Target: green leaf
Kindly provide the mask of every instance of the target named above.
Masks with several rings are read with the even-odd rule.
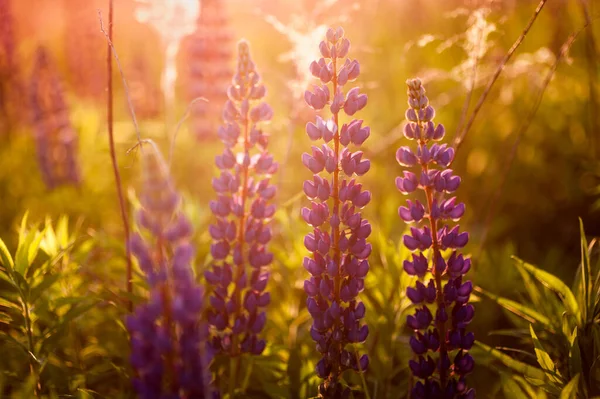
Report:
[[[593,302],[591,290],[592,288],[592,275],[587,240],[586,238],[582,219],[579,218],[580,225],[581,247],[581,260],[582,264],[581,275],[582,280],[581,293],[581,299],[580,303],[582,310],[582,323],[585,324],[589,315],[593,312]]]
[[[71,321],[87,312],[96,306],[101,301],[97,300],[88,301],[86,304],[85,299],[81,299],[82,304],[74,306],[65,313],[56,324],[53,325],[45,335],[43,339],[42,347],[50,351],[54,349],[52,346],[55,337],[60,336]]]
[[[519,374],[532,380],[547,381],[546,375],[543,370],[531,365],[519,361],[500,351],[478,341],[474,343],[509,368]]]
[[[476,290],[511,312],[527,320],[532,323],[538,322],[552,330],[552,327],[550,319],[537,311],[520,303],[497,295],[477,287]]]
[[[569,357],[568,361],[569,367],[569,371],[570,375],[575,375],[581,373],[583,369],[582,364],[582,360],[579,343],[578,329],[576,327],[572,335],[571,346],[569,352]]]
[[[511,376],[503,373],[501,376],[501,384],[502,390],[506,397],[517,398],[536,398],[531,396],[530,396],[523,390],[522,386],[515,381]]]
[[[0,237],[0,261],[5,268],[7,269],[8,273],[8,274],[12,274],[14,266],[14,263],[11,255],[3,240]]]
[[[20,234],[19,243],[15,257],[15,270],[22,275],[25,275],[28,267],[32,264],[38,253],[43,236],[36,228],[34,228],[28,232]]]
[[[540,269],[533,265],[529,264],[518,258],[513,256],[513,258],[516,262],[517,266],[529,272],[530,274],[544,285],[551,289],[559,294],[564,305],[567,311],[578,320],[581,320],[580,310],[577,302],[572,292],[565,283],[555,276],[545,271]]]
[[[534,330],[532,325],[530,325],[530,332],[534,345],[534,350],[539,364],[545,371],[550,380],[557,383],[561,382],[560,374],[556,368],[554,363],[548,353],[544,349],[542,344],[539,340]]]
[[[34,304],[36,301],[43,293],[46,290],[56,283],[62,276],[60,273],[48,273],[44,275],[44,276],[42,281],[37,285],[31,288],[29,299],[30,304]]]
[[[578,386],[580,377],[580,374],[576,374],[562,390],[560,394],[559,399],[576,399],[577,397]]]

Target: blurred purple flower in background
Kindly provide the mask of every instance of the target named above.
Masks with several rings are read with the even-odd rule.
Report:
[[[276,187],[270,183],[270,178],[277,170],[277,164],[267,150],[268,136],[260,128],[261,123],[270,120],[273,112],[269,105],[261,101],[266,92],[250,56],[249,45],[245,40],[238,43],[238,61],[237,70],[228,91],[228,99],[223,110],[224,124],[217,133],[225,145],[224,153],[217,156],[215,162],[221,174],[212,181],[218,198],[209,204],[217,221],[208,228],[213,241],[211,248],[213,260],[212,269],[204,273],[211,291],[208,319],[213,329],[213,344],[216,350],[234,356],[244,353],[261,354],[267,343],[258,337],[266,322],[265,309],[271,300],[270,293],[265,291],[269,276],[268,268],[274,257],[266,248],[272,234],[269,223],[275,212],[275,206],[270,203],[276,193]]]
[[[134,313],[126,319],[131,341],[131,364],[136,373],[133,383],[136,391],[141,399],[186,398],[212,398],[217,396],[210,389],[210,374],[208,367],[212,357],[212,350],[208,344],[208,325],[202,319],[204,296],[202,287],[195,282],[191,265],[194,257],[194,248],[190,241],[192,230],[190,222],[180,210],[180,196],[175,190],[166,164],[157,148],[152,144],[143,147],[143,179],[140,200],[141,206],[136,216],[137,223],[144,235],[137,233],[132,235],[129,243],[132,254],[136,257],[149,285],[149,301],[136,308]]]
[[[29,100],[38,162],[43,179],[47,187],[51,189],[63,184],[73,184],[78,185],[81,181],[81,175],[78,157],[78,136],[71,124],[69,117],[69,110],[66,103],[63,88],[56,69],[46,49],[41,46],[36,50],[34,65],[29,84]]]
[[[208,101],[195,102],[191,109],[191,129],[198,140],[208,140],[213,141],[217,139],[217,131],[220,124],[220,116],[222,104],[227,100],[227,89],[229,85],[232,73],[231,69],[232,53],[232,34],[226,7],[225,0],[201,0],[199,8],[200,12],[195,31],[183,39],[181,44],[179,61],[182,72],[179,76],[186,100],[190,102],[199,97],[204,98]]]

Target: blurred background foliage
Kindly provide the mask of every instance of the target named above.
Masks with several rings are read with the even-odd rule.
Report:
[[[401,133],[406,99],[405,79],[421,76],[441,122],[452,138],[464,125],[498,65],[530,19],[539,1],[525,0],[330,0],[326,1],[224,0],[231,37],[249,39],[255,61],[268,89],[267,101],[274,107],[270,149],[280,163],[278,204],[271,247],[275,254],[270,290],[274,299],[265,333],[268,343],[265,356],[255,359],[243,397],[305,398],[316,395],[315,354],[302,284],[305,277],[303,235],[309,229],[300,219],[300,208],[306,204],[300,189],[309,172],[300,167],[300,155],[311,146],[303,128],[314,116],[302,100],[310,61],[317,57],[318,43],[327,25],[343,25],[361,64],[361,85],[370,98],[363,117],[373,132],[365,148],[373,168],[363,182],[374,194],[365,214],[373,226],[371,268],[363,298],[371,333],[365,345],[372,362],[366,376],[371,398],[403,398],[408,386],[408,338],[404,323],[410,303],[403,294],[410,281],[400,266],[407,254],[399,243],[405,226],[397,217],[397,208],[403,200],[394,187],[394,177],[399,173],[394,150],[404,142]],[[99,28],[98,9],[106,21],[107,0],[4,0],[0,2],[2,46],[0,146],[0,233],[10,253],[15,254],[25,231],[34,231],[46,243],[52,233],[62,235],[58,252],[42,246],[41,265],[23,283],[38,285],[45,274],[58,273],[56,289],[45,292],[33,335],[41,344],[28,354],[5,337],[20,337],[17,315],[0,321],[0,394],[18,398],[37,394],[113,398],[130,397],[127,338],[123,323],[125,299],[142,300],[143,290],[138,287],[134,299],[125,295],[123,232],[108,150],[105,119],[106,41]],[[586,12],[596,21],[600,7],[594,0],[549,0],[493,87],[457,154],[453,167],[464,180],[458,195],[468,205],[463,228],[472,234],[468,249],[475,259],[470,276],[482,292],[525,303],[534,283],[513,263],[512,254],[572,285],[582,259],[579,216],[589,237],[600,236],[600,131],[598,39],[600,32],[597,22],[581,32],[558,67],[532,120],[527,118],[564,41],[585,26]],[[167,155],[176,125],[188,107],[180,80],[174,101],[165,101],[160,78],[166,62],[164,37],[151,25],[136,21],[136,0],[115,1],[115,43],[144,138],[153,138]],[[45,187],[36,163],[35,144],[27,97],[35,51],[42,44],[55,61],[68,104],[70,121],[77,133],[82,182],[77,186]],[[185,194],[185,210],[195,223],[198,277],[205,266],[210,242],[207,230],[214,156],[222,150],[218,140],[198,141],[185,121],[175,141],[172,169],[179,190]],[[538,368],[528,324],[481,293],[472,327],[478,340],[489,347],[513,347],[504,352],[524,363]],[[470,378],[480,397],[521,397],[522,391],[557,398],[556,390],[541,389],[483,348],[475,359],[481,365]],[[130,198],[135,198],[139,163],[135,151],[127,152],[137,142],[119,72],[115,69],[116,145],[122,178]],[[47,348],[42,343],[49,328],[64,319],[78,297],[95,305],[65,322],[67,331]],[[9,313],[6,301],[17,295],[2,282],[0,309]],[[511,154],[520,126],[529,122],[513,158]],[[522,335],[494,333],[519,328]],[[542,341],[550,338],[532,322]],[[185,62],[185,54],[178,55],[178,66]],[[32,364],[42,368],[31,375]],[[28,221],[20,228],[24,213]]]

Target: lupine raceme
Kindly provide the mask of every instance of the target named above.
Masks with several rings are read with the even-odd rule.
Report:
[[[38,163],[46,186],[51,189],[62,184],[80,184],[81,178],[78,156],[78,137],[69,120],[69,111],[66,103],[62,85],[56,69],[44,47],[39,47],[36,52],[34,65],[29,88],[29,96],[36,146]]]
[[[474,308],[468,301],[473,288],[471,281],[465,281],[464,276],[470,268],[471,260],[459,252],[468,242],[469,236],[467,232],[460,232],[458,224],[451,226],[450,222],[457,222],[465,212],[465,206],[454,197],[445,199],[445,195],[454,193],[458,188],[461,180],[449,167],[454,157],[454,149],[446,144],[435,143],[445,137],[444,125],[433,123],[435,112],[426,95],[420,79],[407,80],[409,108],[406,112],[407,123],[404,129],[404,137],[417,143],[415,149],[403,145],[397,150],[396,157],[399,164],[407,169],[396,180],[397,190],[406,195],[416,195],[419,191],[421,200],[415,198],[407,200],[406,205],[399,208],[399,217],[410,225],[410,233],[403,237],[404,246],[412,252],[412,259],[404,261],[404,270],[410,275],[417,277],[416,286],[407,288],[407,296],[415,306],[415,313],[407,317],[407,325],[415,331],[409,342],[415,357],[409,362],[411,373],[417,380],[412,389],[411,397],[415,399],[434,398],[475,398],[475,391],[467,387],[465,376],[473,370],[474,360],[468,352],[474,342],[474,334],[465,330],[474,315]]]
[[[90,0],[82,2],[72,2],[65,6],[65,28],[68,33],[65,35],[66,59],[69,70],[69,83],[72,89],[80,98],[84,98],[89,101],[103,101],[105,94],[105,72],[103,62],[106,44],[105,38],[98,33],[98,17],[97,10],[102,8],[104,1]]]
[[[227,90],[232,74],[231,70],[232,54],[231,50],[232,36],[225,5],[223,0],[201,0],[200,5],[200,14],[195,31],[183,40],[180,52],[181,56],[180,62],[184,73],[180,74],[180,81],[184,84],[186,101],[191,101],[198,97],[202,97],[208,100],[195,103],[191,109],[191,120],[193,133],[198,140],[213,140],[218,139],[216,133],[219,126],[219,116],[222,105],[227,99]]]
[[[208,368],[212,355],[208,342],[208,325],[202,318],[204,295],[202,287],[195,282],[191,265],[194,257],[194,248],[190,241],[192,230],[190,222],[180,210],[180,195],[176,192],[167,167],[160,153],[153,144],[144,146],[142,154],[142,188],[140,198],[141,207],[135,216],[140,232],[132,235],[129,243],[132,253],[137,259],[141,269],[144,273],[149,287],[149,298],[147,303],[138,306],[127,321],[131,344],[131,364],[135,371],[134,388],[141,399],[196,399],[217,397],[210,389],[210,374]]]
[[[0,0],[0,137],[9,134],[11,127],[22,121],[24,114],[22,105],[24,90],[23,84],[21,78],[20,65],[17,48],[16,25],[16,20],[13,11],[13,2],[10,0]]]
[[[275,186],[270,183],[270,179],[277,169],[277,164],[267,150],[268,138],[259,125],[270,120],[273,113],[269,105],[262,101],[266,91],[250,55],[249,44],[242,40],[238,45],[238,56],[237,69],[227,93],[229,98],[223,110],[224,125],[219,128],[218,134],[225,146],[224,152],[216,157],[216,164],[221,174],[213,180],[212,184],[218,198],[210,203],[210,207],[217,221],[208,228],[212,239],[211,252],[213,260],[212,268],[204,274],[211,290],[208,319],[213,331],[213,344],[216,350],[233,358],[243,353],[261,354],[267,343],[258,337],[266,322],[265,309],[270,302],[270,293],[265,291],[269,276],[268,268],[273,258],[267,247],[272,235],[269,223],[275,212],[275,206],[270,203],[276,192]]]
[[[322,141],[321,146],[312,146],[312,154],[304,153],[302,157],[303,164],[313,173],[312,179],[304,182],[304,192],[311,201],[311,206],[302,209],[302,218],[314,229],[305,237],[304,244],[312,256],[304,258],[304,266],[311,276],[303,285],[307,296],[307,308],[314,320],[310,332],[318,351],[322,356],[316,367],[317,375],[324,380],[319,386],[319,395],[324,398],[344,398],[350,396],[352,390],[341,383],[343,371],[350,369],[361,372],[368,367],[368,355],[360,357],[349,344],[365,342],[368,334],[368,326],[360,321],[365,317],[365,305],[356,297],[364,288],[364,279],[369,269],[368,257],[371,252],[371,246],[366,240],[371,232],[371,226],[361,215],[360,210],[370,202],[371,194],[356,181],[355,176],[363,176],[370,168],[370,162],[363,157],[363,152],[349,149],[362,145],[370,134],[370,127],[364,126],[362,120],[352,119],[340,126],[344,114],[349,118],[366,106],[367,96],[354,87],[344,92],[344,87],[359,76],[360,68],[358,61],[346,59],[351,43],[345,38],[343,28],[330,28],[320,45],[321,59],[310,64],[310,72],[322,82],[304,95],[308,105],[318,112],[327,106],[332,115],[326,119],[318,115],[315,122],[307,123],[306,132],[312,141]]]

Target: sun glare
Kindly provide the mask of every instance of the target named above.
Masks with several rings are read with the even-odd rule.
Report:
[[[182,38],[190,34],[195,30],[200,11],[200,0],[137,0],[138,5],[135,16],[138,21],[152,26],[159,34],[163,43],[165,64],[161,80],[161,85],[165,98],[166,104],[173,104],[175,95],[174,90],[177,77],[176,57]]]

